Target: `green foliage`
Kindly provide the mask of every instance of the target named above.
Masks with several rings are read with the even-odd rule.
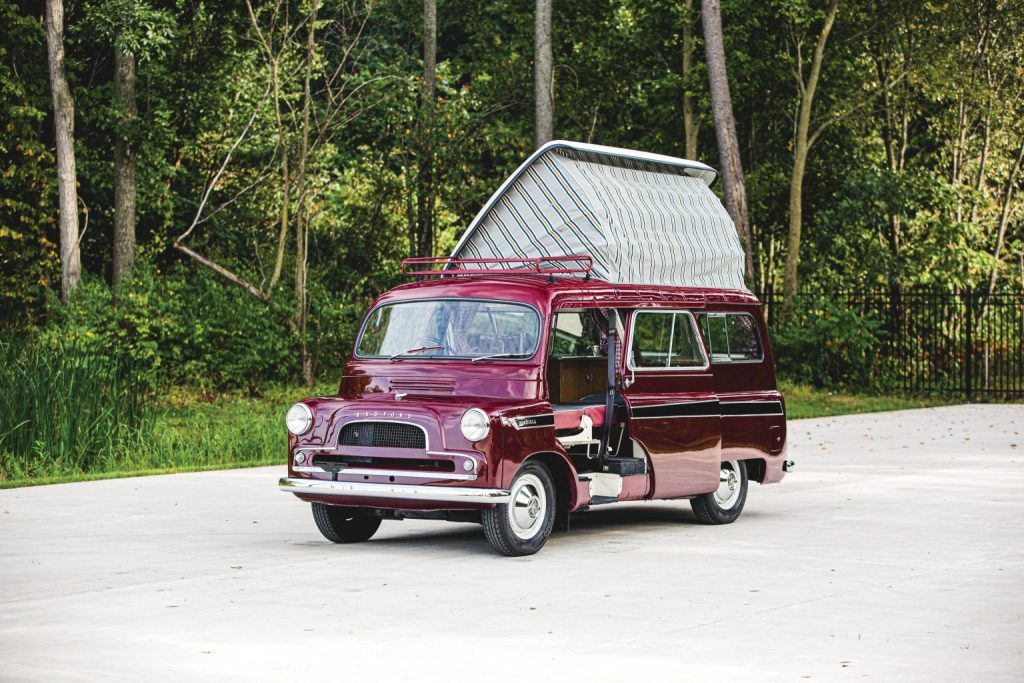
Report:
[[[116,303],[108,286],[95,280],[85,280],[67,306],[53,306],[53,324],[44,331],[46,341],[71,340],[100,352],[113,349],[121,350],[144,374],[153,389],[181,383],[204,388],[243,388],[255,392],[262,382],[294,378],[296,370],[295,340],[289,326],[290,311],[282,296],[264,304],[212,274],[178,266],[164,273],[143,261],[139,261]]]
[[[152,3],[142,0],[89,0],[83,5],[84,13],[83,27],[96,37],[109,41],[118,49],[131,54],[143,61],[164,55],[168,49],[176,30],[174,19],[170,12],[157,7]]]
[[[830,294],[800,294],[796,303],[794,318],[792,322],[774,331],[772,341],[779,375],[791,382],[819,387],[847,388],[862,392],[867,387],[877,387],[881,378],[876,376],[880,346],[880,334],[884,321],[845,305]]]
[[[49,96],[46,63],[37,50],[45,42],[39,19],[20,14],[15,4],[0,1],[0,324],[23,328],[36,322],[44,303],[47,290],[59,286],[59,264],[56,245],[52,238],[51,227],[57,216],[53,187],[54,159],[41,134],[49,107]]]
[[[127,358],[110,349],[97,348],[81,341],[51,342],[32,340],[27,343],[0,342],[0,364],[5,370],[0,376],[0,478],[24,478],[42,474],[88,472],[144,438],[151,425],[142,403],[145,387],[142,377]]]

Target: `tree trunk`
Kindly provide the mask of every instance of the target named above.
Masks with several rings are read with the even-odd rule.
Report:
[[[726,208],[734,223],[745,254],[745,267],[748,278],[753,274],[752,248],[750,242],[748,211],[743,173],[731,102],[727,72],[719,0],[702,0],[702,17],[706,58],[716,137],[719,151]]]
[[[996,245],[994,251],[994,261],[990,276],[985,307],[987,310],[988,300],[994,291],[998,277],[999,257],[1004,244],[1006,231],[1009,220],[1017,174],[1019,173],[1024,157],[1024,138],[1018,149],[1015,161],[1009,173],[1007,178],[999,220]]]
[[[290,192],[291,186],[291,181],[289,159],[289,144],[287,130],[282,116],[279,73],[279,67],[276,57],[271,56],[271,73],[275,122],[278,140],[278,145],[281,156],[280,168],[281,174],[282,202],[280,212],[280,226],[274,267],[267,290],[271,293],[282,273],[289,229],[289,214],[291,198]]]
[[[282,98],[281,91],[280,60],[284,50],[283,46],[275,53],[274,38],[281,4],[280,0],[273,9],[271,21],[266,31],[262,28],[251,0],[246,0],[246,5],[250,18],[252,27],[256,35],[269,71],[278,149],[281,156],[280,164],[282,199],[280,211],[280,224],[274,266],[267,290],[268,296],[272,294],[273,290],[282,274],[289,229],[289,216],[291,197],[291,184],[288,131],[283,116],[281,102]]]
[[[809,128],[814,99],[822,66],[826,42],[835,20],[838,8],[838,0],[832,0],[828,9],[825,23],[817,39],[808,80],[805,84],[800,73],[800,98],[797,125],[794,143],[793,164],[790,182],[789,197],[789,226],[784,281],[783,315],[785,319],[791,318],[798,288],[798,270],[802,223],[802,188],[809,148]]]
[[[306,56],[302,106],[302,134],[297,173],[297,189],[298,209],[295,223],[296,237],[295,286],[296,306],[295,325],[299,340],[301,368],[303,380],[308,386],[313,380],[311,357],[308,350],[306,337],[309,311],[307,292],[308,255],[308,230],[310,215],[306,186],[306,173],[308,164],[311,108],[311,79],[316,46],[315,39],[315,28],[318,12],[318,0],[312,0],[307,28]]]
[[[63,0],[45,0],[45,23],[51,91],[53,104],[58,178],[60,247],[62,270],[62,301],[66,303],[71,293],[78,285],[81,273],[74,142],[74,103],[66,78],[63,41],[64,13]]]
[[[434,227],[433,222],[435,202],[434,171],[433,127],[436,75],[437,33],[437,15],[436,0],[424,0],[423,62],[424,66],[421,88],[421,102],[419,134],[420,149],[419,168],[417,179],[416,241],[413,256],[427,257],[433,256],[434,246]]]
[[[122,281],[130,272],[135,256],[136,230],[136,149],[132,137],[137,116],[137,106],[135,94],[135,55],[115,48],[115,95],[121,116],[116,142],[114,165],[114,232],[112,281],[115,294],[119,291]]]
[[[535,18],[534,67],[535,107],[535,145],[538,147],[553,139],[554,87],[552,53],[552,0],[536,0]]]
[[[692,71],[692,65],[694,44],[692,25],[692,16],[693,0],[686,0],[682,32],[682,73],[684,93],[683,98],[683,110],[685,149],[684,155],[687,159],[696,160],[698,153],[697,149],[699,132],[699,124],[696,119],[694,99],[690,93],[690,75]]]

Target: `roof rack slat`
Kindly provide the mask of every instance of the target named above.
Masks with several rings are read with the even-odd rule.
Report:
[[[525,275],[541,274],[546,275],[582,275],[586,279],[590,278],[592,266],[592,258],[588,255],[568,255],[564,256],[548,256],[528,258],[467,258],[445,257],[419,257],[407,258],[402,261],[401,268],[403,274],[417,276]]]

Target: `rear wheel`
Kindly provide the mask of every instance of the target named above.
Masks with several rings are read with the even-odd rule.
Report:
[[[371,538],[378,529],[382,521],[380,517],[361,515],[356,514],[356,510],[352,508],[326,505],[319,503],[312,503],[312,511],[314,519],[318,528],[325,538],[335,543],[351,543],[364,542]]]
[[[496,505],[493,509],[483,511],[482,520],[486,538],[498,553],[508,556],[521,556],[533,554],[541,549],[552,532],[556,510],[555,489],[549,469],[543,463],[530,461],[520,468],[510,488],[511,496],[509,503]]]
[[[720,484],[717,490],[691,499],[691,506],[699,521],[706,524],[727,524],[736,520],[740,515],[744,506],[748,488],[748,477],[744,461],[725,461],[721,463]]]

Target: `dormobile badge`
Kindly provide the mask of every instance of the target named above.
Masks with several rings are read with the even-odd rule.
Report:
[[[744,255],[731,220],[710,188],[718,173],[702,163],[635,151],[556,141],[542,146],[493,195],[462,236],[451,257],[406,259],[401,269],[420,280],[383,293],[366,315],[336,396],[307,399],[289,410],[289,470],[278,486],[310,504],[319,532],[335,543],[367,542],[386,519],[423,518],[478,522],[495,551],[510,556],[537,553],[556,528],[568,530],[570,515],[615,502],[687,498],[699,522],[724,525],[740,518],[751,482],[778,483],[793,464],[786,460],[786,419],[760,303],[743,285]],[[303,467],[297,453],[317,449]],[[380,386],[417,389],[382,393]]]

